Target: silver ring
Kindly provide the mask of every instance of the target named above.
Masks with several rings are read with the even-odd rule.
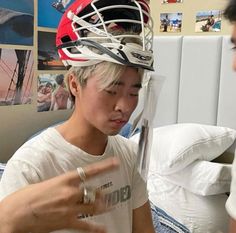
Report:
[[[88,187],[84,186],[83,193],[83,203],[85,204],[94,203],[96,198],[96,189],[92,187]]]
[[[86,179],[86,175],[83,168],[82,167],[78,167],[77,170],[79,176],[82,182],[85,182]]]

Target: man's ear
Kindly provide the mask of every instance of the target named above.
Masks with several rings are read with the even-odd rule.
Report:
[[[73,74],[69,74],[68,78],[68,82],[70,90],[72,94],[72,95],[77,96],[79,93],[80,88],[80,84],[79,84],[75,75]]]

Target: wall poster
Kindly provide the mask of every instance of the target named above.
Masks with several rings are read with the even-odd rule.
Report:
[[[161,13],[160,16],[160,32],[181,32],[182,24],[182,13]]]
[[[33,52],[34,51],[30,50],[10,49],[0,48],[0,102],[0,106],[13,105],[27,104],[31,103],[32,97],[32,93],[33,73],[34,75],[33,68]]]
[[[49,111],[61,110],[65,109],[69,109],[73,108],[73,102],[71,101],[70,94],[66,86],[63,74],[40,74],[38,78],[37,93],[37,110],[38,112]]]
[[[196,16],[195,25],[195,32],[220,32],[221,30],[221,24],[222,16],[223,12],[220,10],[212,10],[208,11],[203,11],[197,12]]]
[[[26,45],[32,46],[33,44],[34,21],[34,0],[19,0],[15,1],[9,0],[1,0],[0,3],[0,44]]]

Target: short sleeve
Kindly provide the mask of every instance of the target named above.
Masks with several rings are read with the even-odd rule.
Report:
[[[136,167],[135,167],[133,172],[133,176],[132,193],[132,205],[133,209],[139,208],[140,207],[145,204],[148,200],[147,185],[146,183],[141,176]]]
[[[39,177],[36,171],[33,167],[26,163],[21,161],[15,160],[10,160],[7,164],[1,179],[0,184],[0,200],[23,187],[27,186],[29,184],[39,182]]]

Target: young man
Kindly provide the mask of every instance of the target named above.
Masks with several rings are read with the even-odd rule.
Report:
[[[54,128],[50,128],[26,143],[19,149],[8,163],[1,181],[0,192],[1,198],[28,184],[36,183],[56,176],[68,171],[112,157],[118,157],[120,161],[120,167],[118,172],[104,175],[98,179],[85,182],[86,187],[91,187],[96,190],[100,190],[104,193],[107,205],[111,208],[111,212],[96,216],[82,215],[81,219],[105,224],[109,233],[154,233],[145,182],[137,171],[136,162],[136,145],[121,136],[116,135],[128,121],[138,102],[138,94],[141,86],[144,69],[152,70],[153,59],[151,50],[152,32],[149,22],[149,6],[145,0],[112,0],[86,1],[78,0],[73,3],[65,13],[58,28],[57,43],[60,57],[65,65],[72,66],[67,75],[67,83],[75,104],[74,112],[68,121]],[[60,232],[68,233],[73,231],[66,229]]]
[[[234,159],[232,170],[232,177],[231,190],[230,195],[226,203],[226,208],[231,218],[230,224],[230,228],[229,232],[232,233],[236,233],[236,160]],[[228,5],[225,10],[224,15],[231,23],[232,21],[233,27],[232,36],[231,40],[236,47],[236,1],[234,0],[230,0],[229,4]],[[236,72],[236,57],[234,57],[233,63],[233,67]]]

